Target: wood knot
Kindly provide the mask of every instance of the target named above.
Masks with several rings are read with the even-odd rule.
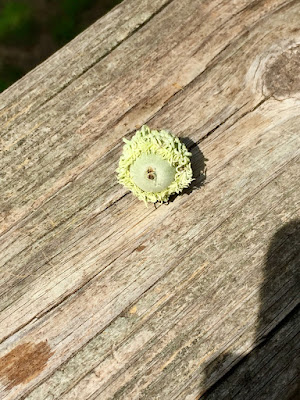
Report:
[[[37,343],[25,343],[17,346],[7,354],[0,358],[0,379],[4,381],[8,390],[12,389],[13,387],[22,383],[27,383],[40,374],[40,373],[45,367],[50,357],[54,353],[50,351],[50,347],[47,341]]]
[[[300,45],[294,45],[282,53],[276,56],[275,60],[270,60],[270,62],[265,73],[264,80],[264,89],[266,95],[270,95],[282,99],[291,97],[300,92]]]

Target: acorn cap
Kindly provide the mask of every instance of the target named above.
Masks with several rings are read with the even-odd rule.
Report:
[[[122,154],[119,161],[119,165],[116,171],[117,173],[118,182],[130,190],[136,196],[146,204],[150,202],[154,203],[158,201],[163,202],[168,201],[170,194],[179,193],[190,184],[193,179],[190,158],[191,154],[183,143],[177,137],[166,131],[151,130],[145,125],[129,140],[122,138],[125,143]]]

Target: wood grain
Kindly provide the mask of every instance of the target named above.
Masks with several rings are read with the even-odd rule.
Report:
[[[0,399],[197,399],[210,388],[213,397],[214,385],[288,316],[298,304],[297,272],[300,262],[299,241],[290,239],[299,237],[299,220],[300,26],[299,1],[267,0],[242,1],[209,0],[125,1],[0,96],[1,143],[0,258]],[[168,129],[185,141],[193,154],[192,159],[195,180],[192,187],[166,205],[147,207],[117,183],[115,171],[123,146],[122,137],[129,137],[145,122],[151,127]],[[270,262],[270,254],[275,254],[274,262]]]
[[[211,388],[209,393],[202,397],[206,400],[212,400],[230,398],[238,400],[248,398],[277,400],[281,398],[296,399],[299,393],[298,371],[299,361],[295,355],[299,350],[299,308],[281,323],[275,331],[270,333],[265,343],[261,344],[238,364],[227,376],[220,384]]]

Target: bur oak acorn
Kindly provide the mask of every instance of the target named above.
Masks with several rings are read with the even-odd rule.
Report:
[[[146,204],[150,202],[154,203],[158,201],[163,202],[167,202],[171,194],[179,193],[191,183],[193,179],[190,158],[192,154],[187,149],[185,145],[181,142],[179,138],[164,130],[151,130],[148,126],[144,125],[141,129],[137,131],[130,141],[123,137],[125,143],[122,154],[119,161],[119,165],[116,171],[118,182],[130,190],[136,196]]]

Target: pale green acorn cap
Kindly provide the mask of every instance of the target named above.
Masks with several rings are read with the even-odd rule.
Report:
[[[131,190],[134,195],[145,202],[154,202],[158,201],[163,202],[168,200],[171,194],[180,192],[190,184],[193,179],[190,158],[191,154],[183,143],[177,137],[166,131],[150,130],[148,126],[144,126],[138,130],[131,140],[123,139],[125,143],[117,170],[119,183]]]
[[[155,193],[160,192],[168,188],[169,186],[174,180],[176,172],[176,168],[170,164],[167,160],[163,159],[160,155],[156,154],[143,154],[130,166],[130,173],[132,177],[133,182],[141,189],[146,192],[151,192]]]

